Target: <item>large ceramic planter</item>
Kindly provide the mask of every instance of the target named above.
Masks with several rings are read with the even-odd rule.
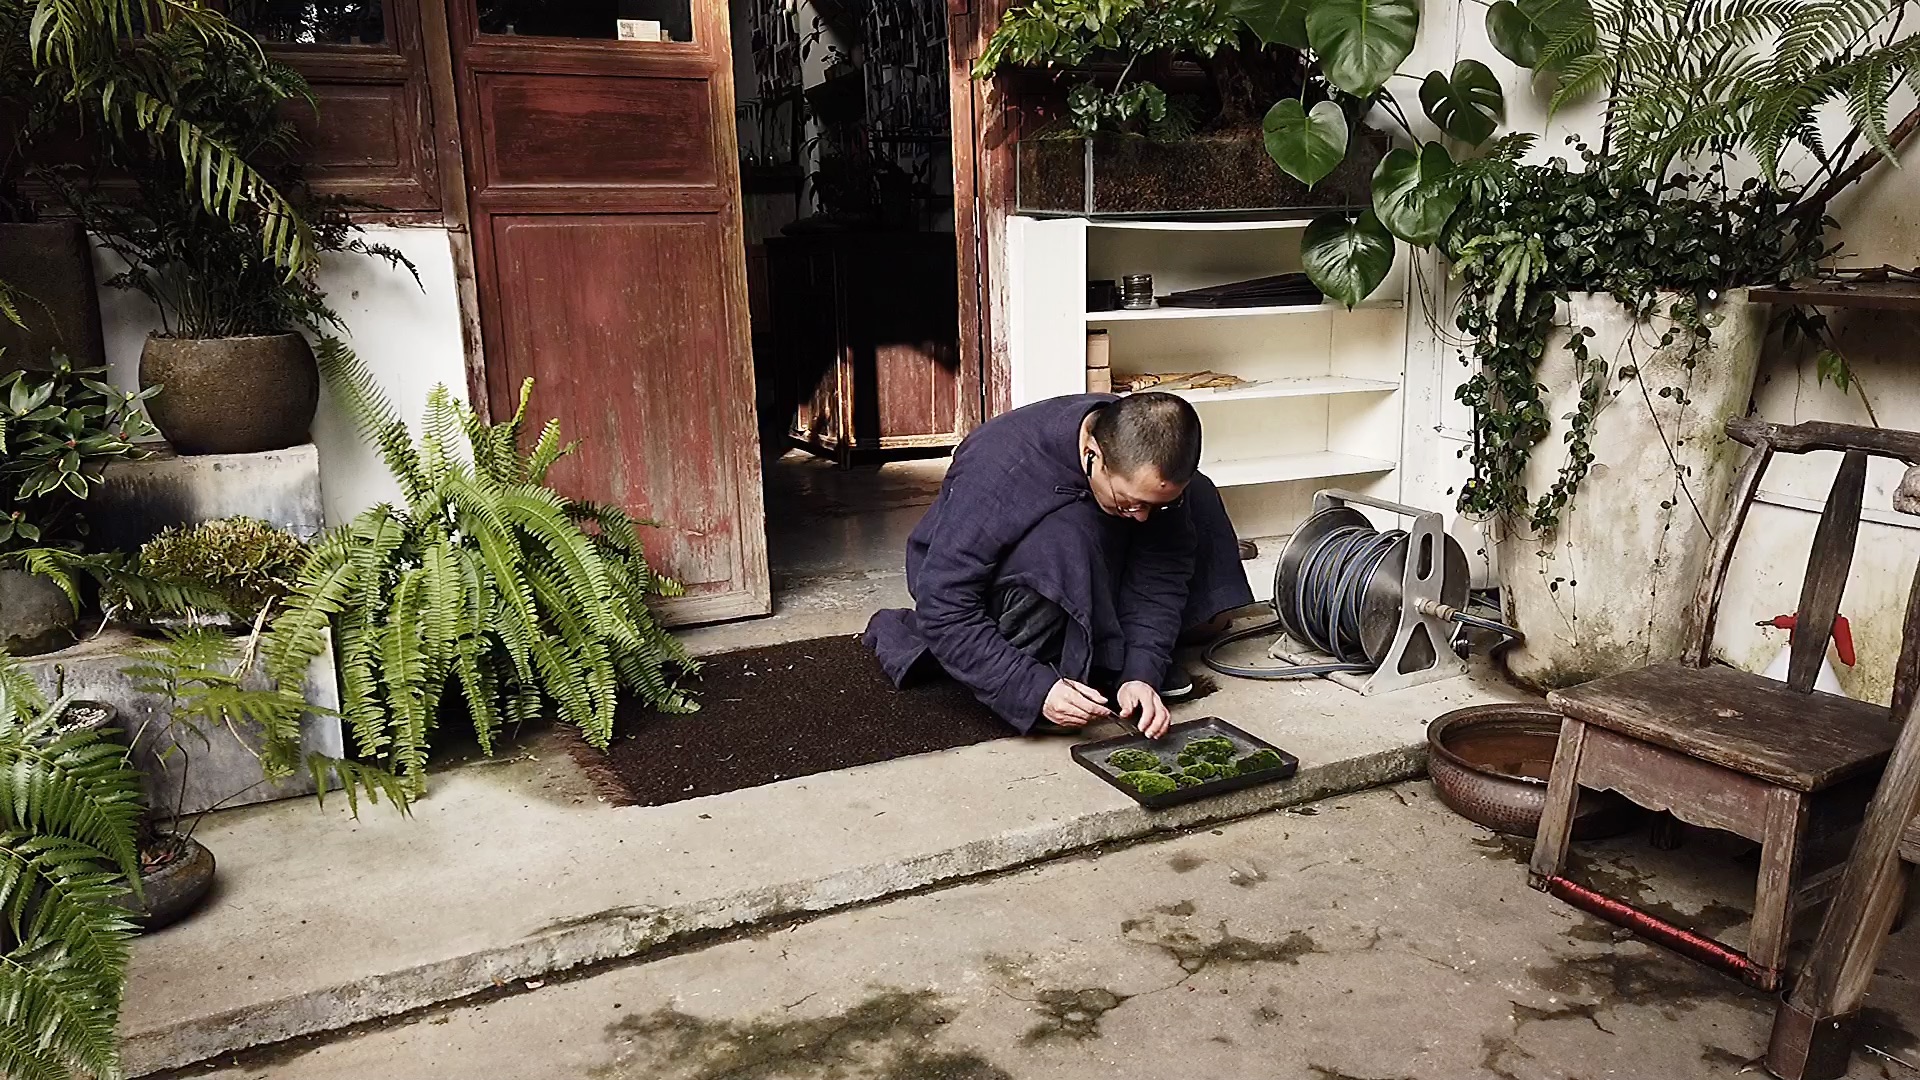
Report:
[[[27,224],[0,224],[0,277],[23,296],[20,313],[25,329],[0,318],[0,371],[51,369],[54,354],[66,355],[78,367],[96,367],[106,363],[98,293],[93,272],[91,249],[84,229],[75,221]]]
[[[143,388],[162,386],[161,392],[147,403],[151,419],[177,451],[187,454],[253,453],[283,449],[307,442],[318,401],[319,375],[311,349],[302,335],[290,334],[212,339],[149,337],[141,355],[140,380]]]
[[[1663,297],[1660,316],[1638,323],[1610,295],[1585,293],[1572,295],[1565,320],[1549,341],[1538,375],[1555,428],[1532,452],[1524,480],[1533,495],[1548,491],[1567,456],[1564,418],[1578,405],[1580,376],[1565,344],[1575,328],[1590,328],[1589,354],[1610,364],[1609,390],[1589,439],[1596,460],[1556,530],[1541,536],[1504,524],[1496,545],[1506,618],[1525,634],[1525,641],[1503,654],[1508,672],[1518,683],[1540,689],[1566,686],[1679,656],[1690,631],[1690,601],[1710,556],[1711,539],[1721,526],[1739,454],[1724,432],[1725,421],[1748,412],[1765,325],[1764,312],[1736,289],[1705,315],[1712,331],[1708,344],[1690,359],[1685,345],[1658,346],[1662,335],[1675,324],[1664,314],[1673,297]],[[1620,371],[1637,368],[1637,377],[1622,380]]]
[[[1280,170],[1267,152],[1259,128],[1240,131],[1211,133],[1162,144],[1137,135],[1101,134],[1090,140],[1050,138],[1024,139],[1017,146],[1017,210],[1023,213],[1089,215],[1241,214],[1270,213],[1308,214],[1370,203],[1372,171],[1392,146],[1389,136],[1370,130],[1359,132],[1345,161],[1311,189]]]
[[[65,594],[50,578],[10,569],[0,569],[0,652],[19,656],[39,654],[61,648],[72,642],[71,628],[77,616]]]

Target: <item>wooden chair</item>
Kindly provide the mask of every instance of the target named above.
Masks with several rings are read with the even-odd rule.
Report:
[[[1753,448],[1734,487],[1731,510],[1692,604],[1693,634],[1681,662],[1657,664],[1548,694],[1564,721],[1530,869],[1533,885],[1771,992],[1780,986],[1795,909],[1831,896],[1842,867],[1802,878],[1802,862],[1812,842],[1858,823],[1900,731],[1887,708],[1813,691],[1853,558],[1870,454],[1920,462],[1920,434],[1820,423],[1786,427],[1741,418],[1727,424],[1730,437]],[[1729,831],[1763,845],[1748,947],[1745,954],[1585,888],[1562,876],[1577,797],[1582,787],[1614,790],[1641,806],[1669,812],[1684,822]],[[1772,454],[1840,450],[1844,455],[1817,527],[1799,602],[1787,683],[1708,663],[1722,585],[1749,509]],[[1914,652],[1914,628],[1909,624],[1904,656]]]

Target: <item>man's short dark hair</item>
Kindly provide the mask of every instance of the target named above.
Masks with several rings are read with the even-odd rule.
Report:
[[[1180,397],[1162,392],[1142,392],[1123,397],[1099,410],[1092,424],[1091,435],[1100,448],[1107,470],[1130,477],[1144,467],[1152,467],[1167,482],[1185,485],[1198,470],[1201,452],[1201,422],[1191,403]]]

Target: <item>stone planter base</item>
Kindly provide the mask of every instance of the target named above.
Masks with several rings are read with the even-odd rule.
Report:
[[[65,647],[73,641],[72,628],[76,615],[65,593],[50,579],[18,570],[0,569],[0,652],[21,656],[40,654]]]
[[[1609,363],[1608,392],[1589,439],[1596,459],[1554,533],[1528,536],[1505,522],[1496,549],[1507,619],[1526,639],[1502,655],[1509,677],[1532,689],[1556,689],[1679,656],[1690,632],[1690,602],[1723,520],[1740,449],[1724,435],[1724,422],[1749,410],[1766,315],[1737,289],[1708,314],[1713,336],[1688,368],[1685,347],[1658,348],[1659,337],[1674,324],[1664,315],[1638,323],[1610,295],[1574,294],[1567,313],[1572,327],[1591,327],[1590,354]],[[1527,491],[1535,497],[1549,490],[1567,453],[1562,419],[1577,406],[1580,376],[1564,346],[1569,329],[1564,327],[1551,338],[1537,374],[1554,427],[1534,450],[1526,472]],[[1622,380],[1618,373],[1632,365],[1638,377]],[[1666,387],[1678,387],[1683,393],[1662,397]]]
[[[166,700],[140,691],[123,671],[137,651],[153,647],[155,641],[120,629],[111,629],[67,649],[22,661],[22,666],[42,689],[50,693],[63,675],[66,693],[114,705],[119,713],[116,723],[133,743],[132,760],[142,773],[150,806],[162,819],[205,811],[315,794],[312,776],[303,771],[277,781],[267,782],[257,755],[258,741],[252,732],[235,733],[222,729],[205,731],[205,742],[189,731],[168,732]],[[338,757],[345,751],[342,724],[336,715],[308,714],[303,720],[303,749]],[[331,650],[318,657],[308,673],[304,695],[309,704],[336,711],[340,701]]]

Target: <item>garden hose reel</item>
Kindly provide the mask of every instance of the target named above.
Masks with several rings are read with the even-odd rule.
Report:
[[[1453,645],[1459,626],[1470,625],[1518,638],[1511,628],[1466,613],[1471,570],[1463,548],[1446,532],[1441,514],[1337,489],[1316,492],[1313,513],[1290,537],[1275,567],[1273,622],[1225,637],[1207,650],[1205,661],[1213,670],[1236,677],[1270,679],[1325,676],[1368,695],[1419,685],[1465,673],[1467,663]],[[1220,662],[1215,654],[1222,645],[1277,630],[1283,631],[1268,651],[1286,666],[1241,667]],[[1408,528],[1380,531],[1354,505],[1373,507],[1410,520]]]

